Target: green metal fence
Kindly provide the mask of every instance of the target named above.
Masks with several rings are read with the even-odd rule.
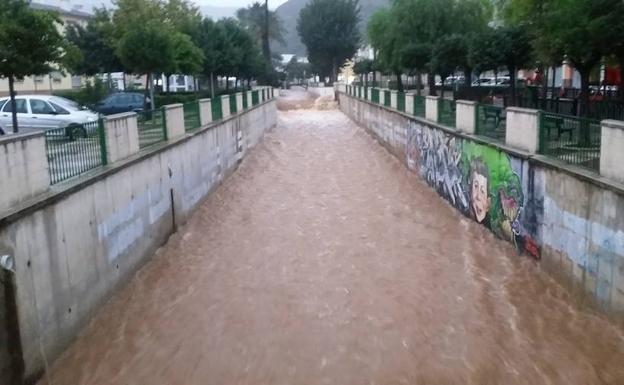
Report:
[[[230,97],[229,98],[230,114],[235,114],[237,111],[237,105],[236,98],[236,94],[232,94],[228,96]]]
[[[51,183],[55,184],[86,172],[93,169],[107,164],[107,157],[104,130],[104,123],[101,118],[100,120],[80,125],[73,125],[65,128],[53,129],[45,131],[46,154],[49,167],[49,172]]]
[[[166,125],[166,120],[164,110],[163,108],[160,109],[144,111],[137,114],[137,118],[139,142],[139,147],[144,148],[167,140]]]
[[[456,105],[454,100],[446,99],[439,99],[438,108],[438,123],[450,127],[455,127],[456,123]]]
[[[217,121],[222,119],[223,117],[222,105],[222,101],[221,97],[218,97],[211,99],[211,103],[212,121]]]
[[[486,105],[476,104],[476,118],[475,122],[477,135],[481,135],[500,141],[504,142],[506,133],[506,110],[502,107],[490,105]]]
[[[414,114],[415,116],[424,117],[425,117],[426,101],[425,103],[426,98],[423,96],[418,95],[414,95],[413,99],[414,107],[413,105]]]
[[[368,101],[369,95],[369,89],[368,87],[364,87],[364,99],[367,99]]]
[[[384,106],[389,107],[391,106],[391,91],[389,90],[384,90]]]
[[[406,102],[405,97],[405,93],[403,92],[397,92],[397,110],[402,111],[400,112],[405,112],[405,104]]]
[[[252,92],[252,105],[255,106],[259,104],[259,95],[257,90],[253,91]]]
[[[248,104],[248,92],[244,92],[243,95],[243,109],[245,110],[249,108],[250,106]]]
[[[380,102],[380,90],[376,88],[372,88],[371,91],[371,101],[374,103],[379,104]]]
[[[601,125],[599,120],[590,119],[545,112],[540,112],[540,153],[549,156],[562,160],[568,163],[576,165],[599,172],[601,144]]]
[[[185,131],[193,131],[199,129],[201,126],[200,116],[199,109],[199,102],[197,101],[186,102],[183,106],[184,116],[184,121]]]

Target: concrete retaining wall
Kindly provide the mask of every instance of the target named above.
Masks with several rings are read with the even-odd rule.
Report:
[[[179,224],[183,223],[193,210],[236,166],[245,153],[259,141],[263,133],[276,123],[276,101],[272,100],[223,121],[177,139],[149,151],[137,154],[103,170],[88,179],[68,185],[18,213],[0,220],[0,255],[7,254],[14,256],[20,333],[26,377],[36,377],[44,367],[41,351],[50,362],[68,345],[103,301],[165,242]]]
[[[582,172],[547,158],[512,149],[503,145],[437,125],[433,122],[399,113],[340,93],[339,100],[341,110],[375,136],[379,141],[464,215],[487,227],[498,237],[512,243],[520,253],[535,258],[569,288],[585,294],[597,305],[620,322],[624,322],[624,185],[588,172]]]

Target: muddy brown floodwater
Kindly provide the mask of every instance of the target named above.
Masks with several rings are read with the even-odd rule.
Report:
[[[338,110],[281,110],[278,124],[249,155],[238,170],[204,202],[184,228],[102,308],[82,334],[52,367],[48,377],[53,384],[133,385],[326,384],[624,384],[624,340],[622,331],[601,316],[580,306],[533,261],[517,255],[510,245],[497,239],[483,227],[464,218]],[[304,93],[292,91],[279,104],[288,107],[309,99]]]

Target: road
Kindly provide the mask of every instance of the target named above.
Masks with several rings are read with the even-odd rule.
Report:
[[[239,169],[203,203],[187,224],[98,313],[78,339],[53,365],[41,384],[135,384],[139,385],[312,384],[624,384],[624,333],[600,315],[582,306],[529,258],[518,256],[510,245],[497,239],[483,227],[463,217],[342,113],[293,90],[280,98],[279,124],[244,161]]]

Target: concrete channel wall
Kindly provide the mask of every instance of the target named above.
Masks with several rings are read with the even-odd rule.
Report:
[[[14,261],[13,283],[17,288],[16,300],[19,323],[19,339],[24,370],[19,375],[27,379],[34,379],[41,375],[45,361],[52,362],[75,337],[91,316],[134,271],[147,261],[175,230],[225,177],[234,170],[250,148],[257,144],[265,131],[276,124],[276,101],[269,100],[241,113],[150,148],[76,180],[54,186],[33,202],[26,204],[0,219],[0,255],[10,255]],[[6,345],[0,348],[0,359],[6,364]],[[167,124],[183,124],[183,116]],[[5,342],[2,329],[0,333],[0,344]],[[5,368],[0,364],[0,373],[4,376]],[[6,378],[0,378],[3,385]]]
[[[600,308],[619,322],[624,321],[624,185],[614,180],[502,144],[451,129],[426,120],[388,109],[364,100],[354,98],[341,92],[339,96],[340,109],[352,119],[371,133],[384,146],[461,213],[491,230],[499,238],[508,241],[522,254],[532,257],[570,289]]]

